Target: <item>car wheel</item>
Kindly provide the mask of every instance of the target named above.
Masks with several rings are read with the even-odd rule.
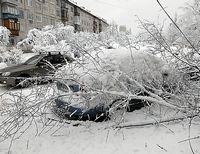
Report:
[[[29,86],[30,86],[31,82],[32,83],[30,79],[27,79],[31,77],[31,76],[27,74],[23,74],[19,76],[18,76],[16,80],[15,81],[15,85],[18,87],[25,88]]]

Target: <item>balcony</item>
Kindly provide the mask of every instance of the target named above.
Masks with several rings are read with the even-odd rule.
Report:
[[[2,3],[7,3],[15,5],[17,5],[16,2],[16,0],[1,0]]]
[[[19,30],[11,30],[9,29],[11,33],[11,36],[19,36]]]
[[[8,5],[10,4],[5,4],[3,5],[2,6],[2,18],[5,19],[18,19],[19,17],[19,11],[17,7],[16,6]]]
[[[19,15],[17,15],[9,13],[2,13],[2,18],[5,19],[18,19],[19,17]]]
[[[3,26],[4,26],[8,29],[10,30],[11,34],[11,36],[19,36],[20,24],[17,20],[9,19],[4,19],[3,22]]]

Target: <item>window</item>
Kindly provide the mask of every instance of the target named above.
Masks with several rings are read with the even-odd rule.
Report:
[[[20,23],[12,19],[7,19],[3,21],[5,23],[3,25],[9,29],[12,30],[20,30]]]
[[[63,56],[58,54],[59,55],[51,55],[45,56],[45,57],[41,59],[39,63],[44,65],[48,63],[49,62],[53,65],[59,64],[66,63],[66,62]]]
[[[57,14],[56,13],[56,12],[55,8],[51,7],[49,7],[49,13],[53,15]]]
[[[38,0],[38,2],[46,3],[45,2],[45,0]]]
[[[56,15],[60,17],[61,15],[60,10],[56,10]]]
[[[74,10],[72,6],[71,8],[71,12],[74,12]]]
[[[18,22],[14,22],[14,29],[16,30],[20,30],[20,23]]]
[[[47,25],[49,24],[49,20],[48,17],[44,17],[43,15],[43,22],[46,26]]]
[[[32,0],[27,0],[27,4],[28,6],[32,6],[33,5]]]
[[[50,19],[50,23],[51,25],[55,25],[55,20],[54,19]]]
[[[25,27],[24,23],[21,23],[20,26],[20,30],[24,32],[25,31]]]
[[[28,11],[27,19],[33,21],[33,14],[29,12]]]
[[[40,15],[36,15],[36,22],[42,22],[42,16]]]
[[[10,6],[5,6],[3,7],[2,8],[2,13],[8,13],[16,15],[19,15],[19,11],[15,8]]]
[[[42,5],[39,3],[35,3],[36,5],[36,10],[41,11],[42,9]]]
[[[24,19],[24,11],[23,10],[19,10],[19,14],[20,18]]]
[[[35,55],[37,56],[34,56],[28,59],[24,64],[36,64],[41,57],[40,55]]]
[[[29,20],[29,24],[33,24],[33,20]],[[31,28],[30,27],[30,29],[31,29]]]
[[[65,10],[61,10],[61,17],[65,17]]]
[[[43,6],[43,13],[48,14],[49,14],[49,7],[45,6]]]
[[[14,29],[14,21],[13,20],[9,20],[10,24],[9,27],[10,25],[10,29]]]
[[[56,4],[59,5],[59,0],[56,0]]]

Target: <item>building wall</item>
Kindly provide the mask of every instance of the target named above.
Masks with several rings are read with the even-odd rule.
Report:
[[[92,32],[93,32],[93,16],[86,12],[87,11],[81,10],[80,9],[80,13],[81,25],[81,31]]]
[[[68,20],[66,24],[69,25],[74,26],[74,6],[70,4],[67,3],[66,5],[68,9]]]
[[[3,4],[9,5],[13,5],[19,12],[19,16],[17,20],[20,22],[20,27],[19,36],[14,36],[10,39],[14,39],[15,43],[25,38],[29,30],[35,28],[41,29],[42,28],[46,25],[55,25],[56,23],[61,21],[61,0],[15,0],[7,0],[5,1],[9,3],[5,3]],[[2,0],[1,2],[0,0],[1,6],[4,1]],[[1,26],[2,24],[2,18],[0,24]],[[1,9],[0,12],[2,12]]]
[[[2,9],[2,5],[0,1],[0,27],[2,24],[2,14],[1,11],[2,13],[1,7]]]
[[[65,7],[68,8],[68,16],[69,20],[67,22],[64,20],[61,21],[64,23],[65,25],[65,23],[69,25],[73,25],[75,27],[75,31],[82,31],[98,33],[106,29],[107,26],[108,28],[108,25],[106,21],[94,15],[89,11],[87,10],[83,7],[78,6],[77,4],[72,2],[68,0],[62,0],[63,6],[67,6]],[[61,7],[61,11],[66,9]]]
[[[104,29],[109,25],[101,19],[95,16],[84,8],[77,6],[77,4],[70,2],[67,0],[1,0],[0,3],[1,6],[4,1],[8,2],[3,4],[9,5],[12,4],[18,11],[19,15],[16,20],[20,23],[20,25],[19,36],[13,36],[10,38],[15,40],[13,41],[16,43],[21,40],[25,38],[26,38],[27,34],[30,29],[36,28],[40,29],[47,25],[54,25],[58,22],[62,22],[67,25],[70,25],[75,27],[75,31],[82,31],[99,33],[100,31],[100,23],[104,23],[106,24],[102,24],[102,29]],[[2,7],[0,7],[0,25],[3,25],[2,12]],[[62,13],[64,13],[64,19],[62,14]]]

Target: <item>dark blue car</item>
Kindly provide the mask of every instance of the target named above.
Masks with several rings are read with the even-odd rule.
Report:
[[[85,121],[89,120],[90,121],[101,122],[110,119],[110,109],[116,108],[115,109],[115,110],[119,110],[123,108],[123,105],[118,103],[121,102],[125,101],[125,98],[118,98],[114,100],[109,104],[99,103],[91,108],[87,108],[86,106],[78,106],[70,102],[72,100],[70,99],[63,99],[64,95],[60,96],[56,99],[55,100],[53,107],[53,111],[57,116],[71,120],[80,120]],[[131,99],[128,103],[126,110],[127,112],[131,112],[135,110],[141,109],[143,107],[149,105],[149,103],[143,100],[133,99]],[[78,84],[67,85],[63,83],[59,82],[57,82],[57,89],[63,93],[68,93],[69,89],[75,94],[76,92],[80,92],[81,88]],[[145,93],[141,93],[142,96]]]

